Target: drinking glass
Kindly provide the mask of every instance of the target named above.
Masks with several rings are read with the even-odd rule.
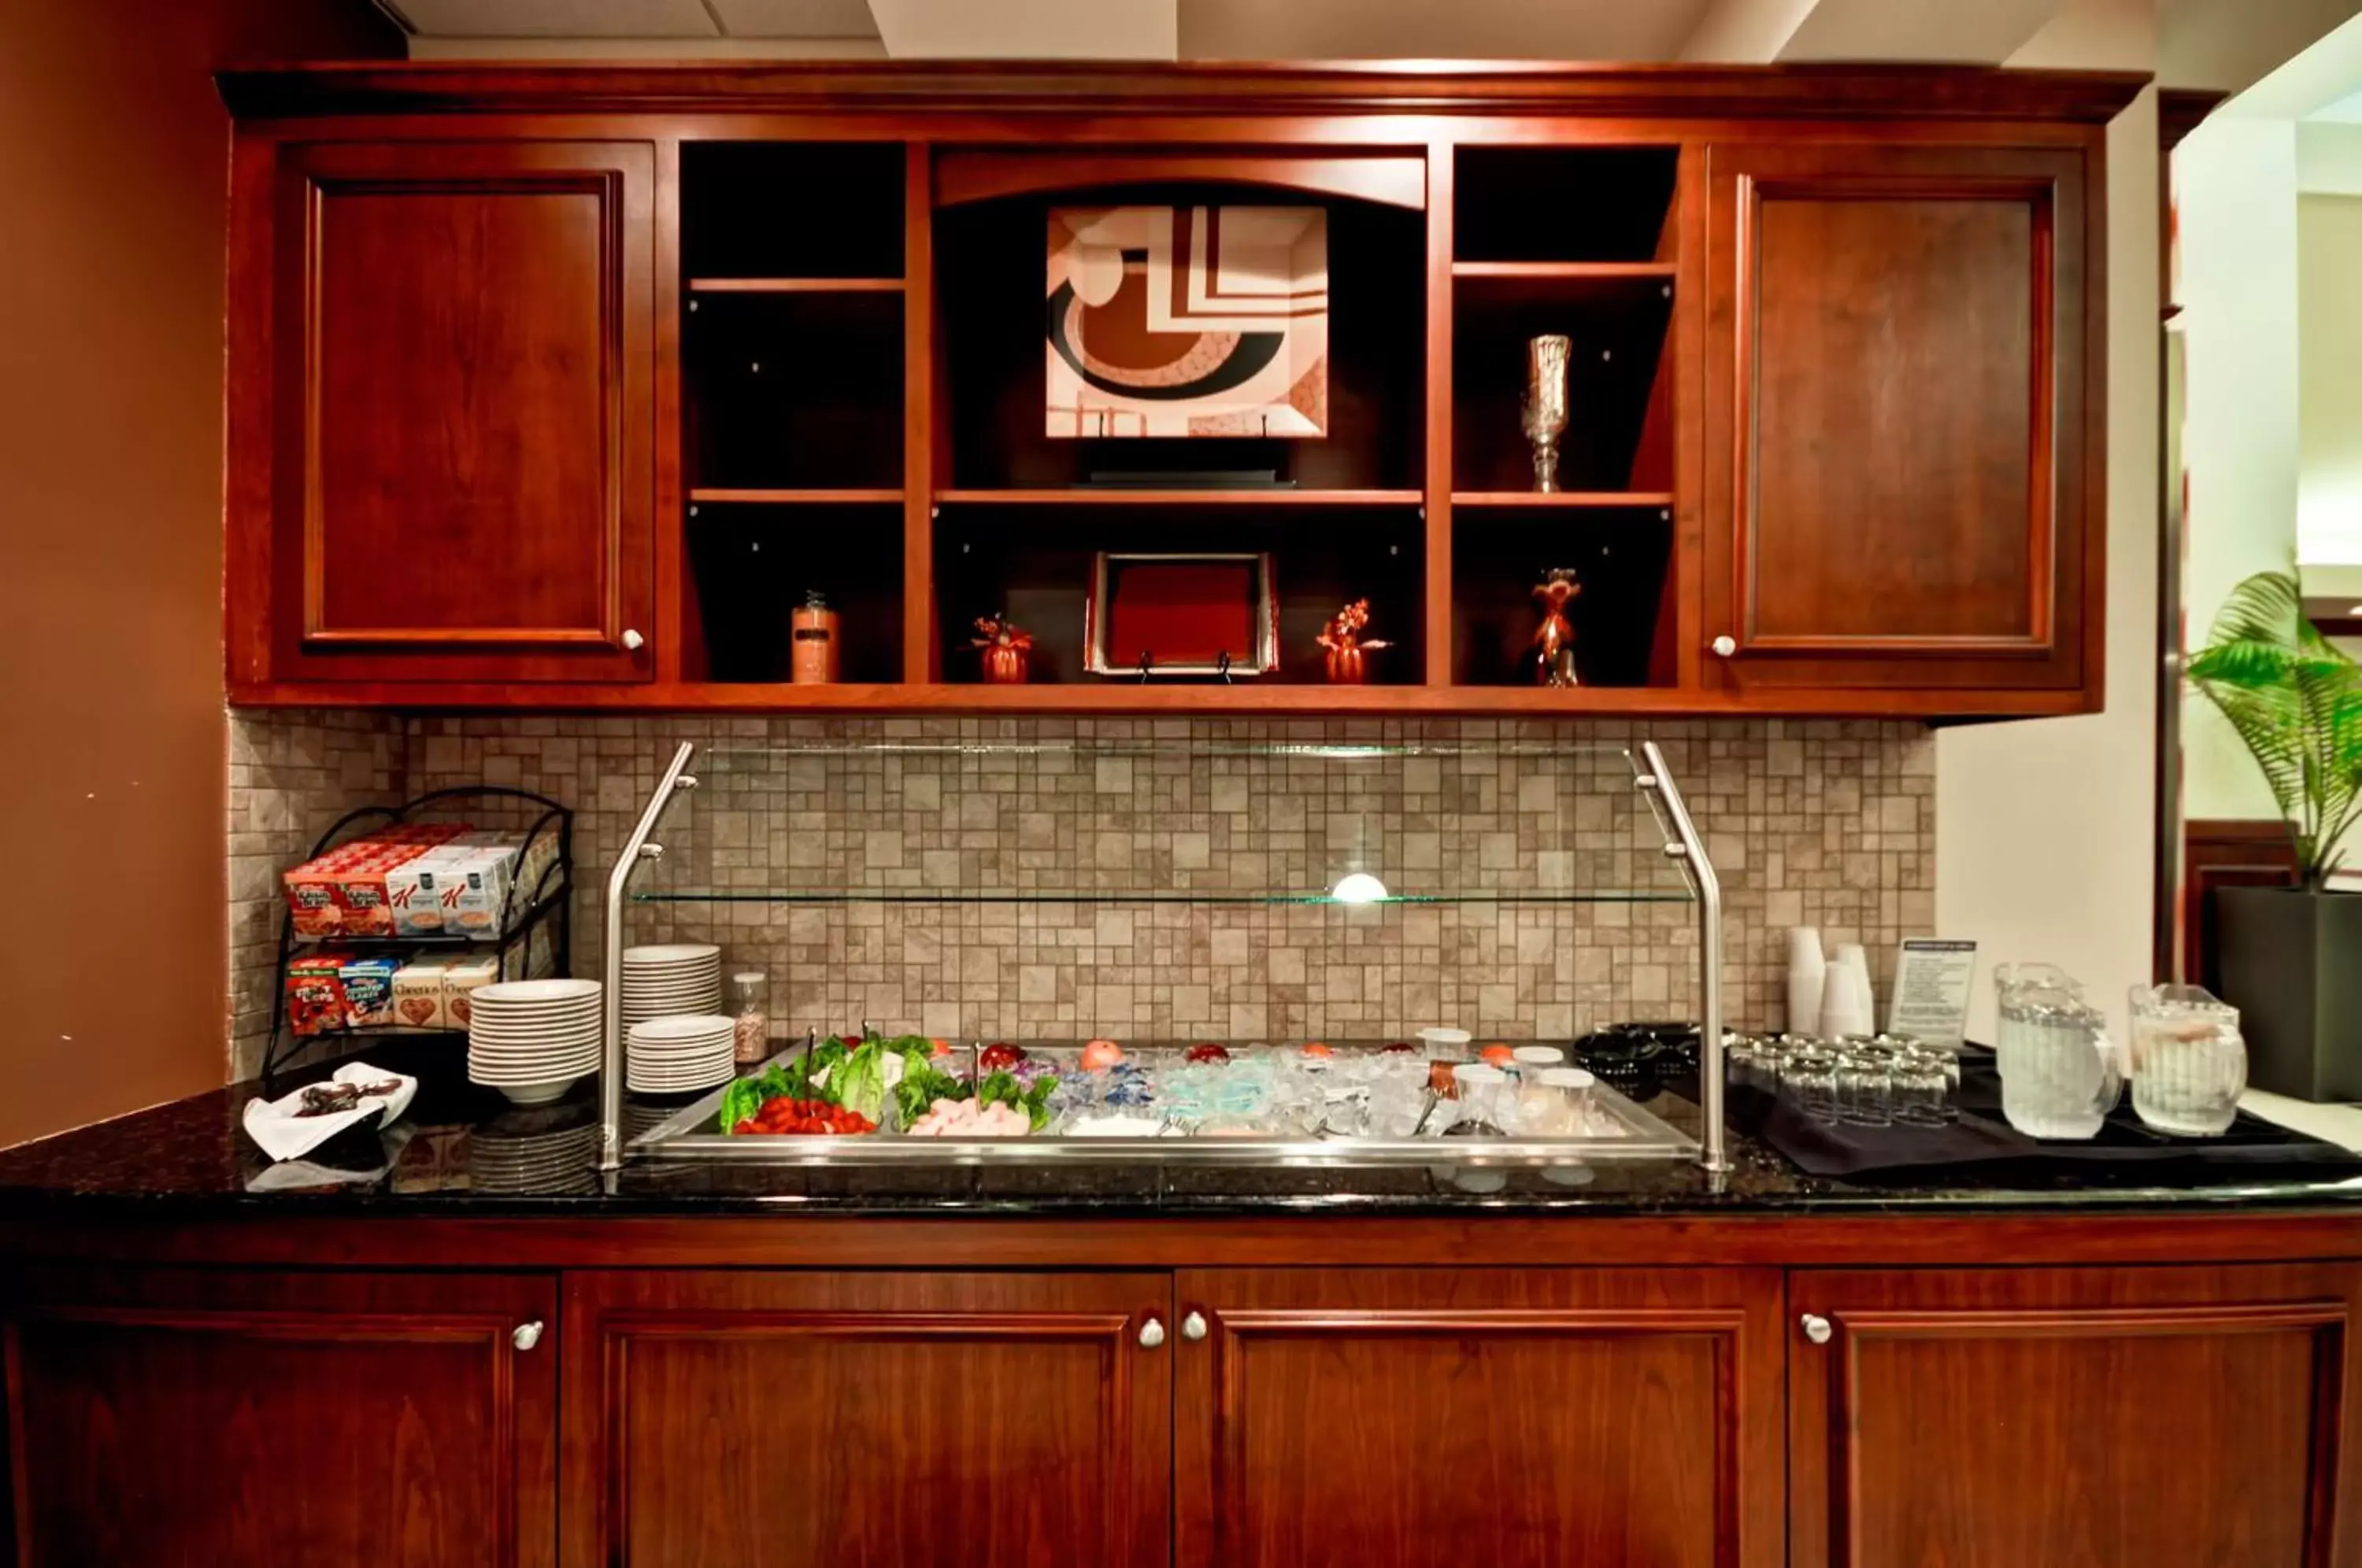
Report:
[[[1840,1121],[1858,1126],[1887,1126],[1893,1121],[1890,1102],[1891,1077],[1893,1054],[1882,1048],[1863,1044],[1838,1053],[1837,1076],[1838,1111]]]
[[[1781,1092],[1794,1101],[1803,1114],[1814,1121],[1833,1124],[1839,1120],[1838,1097],[1838,1057],[1835,1052],[1816,1046],[1792,1051],[1782,1067]]]
[[[1948,1053],[1918,1049],[1899,1053],[1894,1059],[1890,1076],[1890,1097],[1893,1120],[1899,1124],[1915,1126],[1939,1126],[1958,1119],[1958,1109],[1950,1098],[1955,1060]]]
[[[2246,1085],[2247,1058],[2237,1011],[2199,987],[2170,985],[2131,988],[2130,1068],[2134,1108],[2144,1122],[2158,1131],[2182,1136],[2219,1136],[2235,1119],[2237,1099]]]

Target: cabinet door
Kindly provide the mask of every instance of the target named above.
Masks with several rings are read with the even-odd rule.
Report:
[[[1521,1568],[1613,1562],[1622,1568],[1767,1568],[1781,1562],[1781,1280],[1768,1270],[1325,1270],[1185,1272],[1175,1286],[1181,1322],[1175,1428],[1179,1568],[1427,1568],[1446,1561]]]
[[[1169,1551],[1171,1344],[1142,1345],[1144,1325],[1169,1326],[1170,1276],[1159,1274],[1058,1275],[721,1272],[584,1274],[568,1281],[566,1560],[576,1568],[696,1563],[707,1568],[898,1568],[935,1563],[970,1568],[1163,1568]]]
[[[2207,1564],[2289,1568],[2355,1562],[2354,1371],[2347,1333],[2362,1292],[2362,1269],[2325,1265],[1795,1274],[1790,1281],[1792,1559],[1797,1566],[1940,1562],[1951,1568],[2016,1568],[2058,1562],[2135,1568]]]
[[[512,1336],[525,1322],[556,1328],[555,1282],[519,1276],[298,1275],[203,1271],[53,1271],[18,1273],[5,1295],[5,1328],[17,1556],[23,1565],[267,1563],[278,1568],[346,1568],[359,1562],[547,1568],[556,1562],[556,1338],[521,1351]]]
[[[273,679],[646,679],[653,610],[653,148],[635,142],[305,144],[281,149],[275,207],[271,668]]]
[[[1732,688],[2097,689],[2103,530],[2085,519],[2087,496],[2098,497],[2103,354],[2098,236],[2087,236],[2082,149],[1744,144],[1709,149],[1706,586],[1707,675]]]

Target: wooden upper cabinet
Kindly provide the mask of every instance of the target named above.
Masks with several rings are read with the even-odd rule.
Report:
[[[1790,1562],[1796,1568],[1920,1563],[1999,1568],[2071,1563],[2120,1568],[2172,1563],[2302,1568],[2355,1562],[2356,1448],[2350,1441],[2356,1375],[2350,1343],[2362,1275],[2352,1264],[2252,1266],[1797,1273],[1790,1277]]]
[[[2015,691],[2099,689],[2101,536],[2099,484],[2086,471],[2101,449],[2100,238],[2086,205],[2086,157],[2097,158],[2096,140],[2081,147],[1952,147],[1885,143],[1716,145],[1707,150],[1705,677],[1742,691],[1783,688],[1978,689]]]
[[[234,464],[267,463],[268,493],[233,484],[232,667],[233,680],[635,680],[653,675],[654,149],[647,143],[489,141],[281,144],[269,195],[269,386],[267,452],[252,449],[259,424],[234,425]],[[267,506],[267,526],[237,513],[241,503]]]
[[[382,1562],[427,1568],[552,1568],[556,1561],[557,1286],[546,1276],[270,1274],[248,1271],[22,1268],[0,1290],[0,1329],[5,1329],[16,1558],[24,1564],[105,1563],[118,1568],[233,1562],[308,1568]],[[517,1330],[540,1323],[536,1343],[520,1346]]]

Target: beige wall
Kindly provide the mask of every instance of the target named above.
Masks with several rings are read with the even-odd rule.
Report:
[[[1979,942],[1981,970],[1970,1030],[1990,1040],[1992,966],[2002,962],[2045,959],[2066,966],[2111,1009],[2150,968],[2154,834],[2158,411],[2158,169],[2155,94],[2147,91],[2109,127],[2107,155],[2107,626],[2105,712],[2092,715],[1938,730],[1936,903],[1940,934]],[[2149,70],[2154,35],[2114,5],[2115,25],[2078,38],[2089,50],[2069,52],[2062,34],[2045,35],[2010,64],[2062,68]]]
[[[16,0],[0,6],[0,184],[9,209],[0,256],[0,738],[8,764],[0,811],[13,894],[0,903],[0,988],[12,1004],[0,1058],[0,1145],[216,1085],[226,1075],[222,836],[226,803],[220,613],[223,294],[227,123],[209,77],[218,62],[281,56],[396,51],[399,40],[363,0]]]
[[[2299,308],[2303,327],[2299,354],[2301,427],[2298,489],[2298,529],[2301,555],[2307,563],[2362,564],[2362,195],[2305,194],[2297,203]]]

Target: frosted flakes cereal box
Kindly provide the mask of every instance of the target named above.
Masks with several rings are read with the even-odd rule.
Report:
[[[339,978],[344,994],[347,1023],[350,1028],[360,1028],[389,1024],[395,1021],[392,981],[400,966],[399,960],[386,955],[354,958],[340,966]]]

